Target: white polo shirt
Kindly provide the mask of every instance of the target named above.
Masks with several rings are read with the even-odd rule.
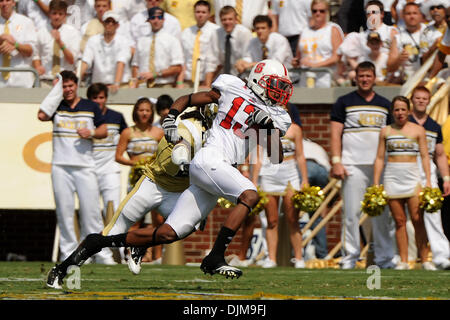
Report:
[[[176,65],[183,65],[184,61],[183,52],[180,41],[172,35],[161,30],[156,33],[155,44],[155,71],[159,72],[166,69],[171,66]],[[152,42],[152,37],[140,37],[137,43],[136,51],[131,63],[133,67],[135,66],[139,68],[139,72],[149,72],[149,66],[150,50]],[[175,76],[169,77],[158,77],[155,81],[156,84],[163,84],[175,82]]]
[[[8,26],[10,33],[19,44],[28,44],[32,46],[34,51],[36,47],[37,37],[35,30],[35,27],[31,19],[23,15],[13,12],[9,18],[10,22]],[[32,72],[11,72],[7,82],[0,73],[0,87],[23,87],[30,88],[33,86],[34,76]],[[25,57],[20,54],[18,50],[12,50],[10,67],[25,68],[30,68],[31,66],[32,57]],[[4,34],[6,20],[0,16],[0,34]],[[0,61],[3,61],[3,54],[0,54]]]
[[[105,42],[103,33],[90,37],[86,44],[86,47],[83,53],[82,61],[86,62],[89,68],[92,68],[92,82],[102,82],[106,84],[111,84],[115,82],[116,67],[118,62],[123,62],[125,65],[124,73],[121,82],[124,83],[129,81],[131,74],[129,64],[131,57],[131,47],[129,44],[129,40],[118,34],[117,33],[109,44]]]
[[[274,15],[278,15],[278,32],[286,37],[291,36],[298,35],[302,30],[308,26],[308,21],[311,14],[311,4],[312,0],[273,0],[271,8]]]
[[[51,34],[53,28],[49,22],[45,27],[41,28],[37,31],[37,50],[34,50],[32,60],[40,60],[46,72],[40,78],[53,79],[52,71],[53,61],[53,53],[54,39]],[[64,23],[58,30],[60,34],[62,41],[67,48],[74,55],[75,62],[79,54],[80,50],[81,33],[77,29],[72,26]],[[74,64],[69,64],[64,58],[64,54],[62,50],[60,50],[61,64],[61,70],[67,70],[74,71],[77,66]]]

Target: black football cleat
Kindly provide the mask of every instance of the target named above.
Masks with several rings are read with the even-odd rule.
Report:
[[[227,278],[238,278],[244,273],[240,269],[230,266],[225,262],[223,258],[215,259],[210,256],[206,256],[203,260],[200,267],[202,271],[206,274],[212,274],[210,275],[219,274],[224,276]]]

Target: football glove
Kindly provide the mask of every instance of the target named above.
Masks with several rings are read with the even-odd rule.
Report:
[[[257,125],[263,127],[261,128],[270,129],[274,129],[274,126],[273,121],[268,113],[263,110],[259,109],[255,109],[255,111],[251,113],[247,120],[248,127],[252,127],[253,125]]]
[[[162,126],[166,140],[170,143],[177,143],[180,139],[180,137],[178,133],[178,129],[176,123],[176,119],[179,113],[178,111],[174,109],[170,109],[169,114],[165,117],[163,121]]]

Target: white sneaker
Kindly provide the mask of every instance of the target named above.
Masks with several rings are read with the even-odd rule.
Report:
[[[277,267],[277,263],[274,261],[268,258],[264,261],[264,262],[262,266],[262,268],[272,268]]]
[[[295,258],[291,259],[291,262],[294,263],[294,267],[296,268],[300,268],[302,269],[306,267],[305,262],[303,259],[298,259]]]
[[[432,262],[428,261],[423,263],[422,264],[422,269],[429,271],[436,271],[438,270]]]
[[[340,263],[340,268],[344,270],[354,269],[355,268],[355,264],[354,264],[350,262],[346,262],[344,263]]]
[[[409,270],[409,264],[405,262],[399,262],[395,268],[395,270]]]
[[[143,263],[143,264],[154,265],[161,265],[162,263],[162,257],[159,258],[150,262]]]
[[[250,263],[250,261],[248,260],[241,260],[236,256],[234,256],[229,262],[228,264],[231,266],[238,267],[248,267]]]

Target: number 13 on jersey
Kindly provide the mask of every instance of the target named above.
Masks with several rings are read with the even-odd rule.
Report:
[[[223,120],[220,122],[220,126],[226,129],[232,129],[235,134],[240,137],[244,138],[243,132],[240,129],[242,128],[243,124],[247,124],[248,117],[256,108],[252,105],[247,103],[244,98],[240,97],[236,97],[233,101],[230,109]]]

